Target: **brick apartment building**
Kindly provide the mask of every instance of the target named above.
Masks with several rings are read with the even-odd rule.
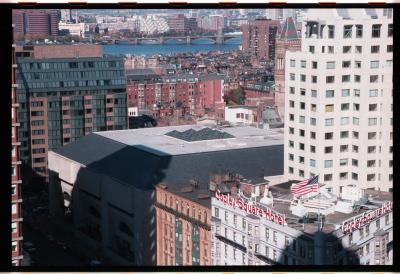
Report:
[[[144,109],[151,109],[154,117],[171,116],[177,108],[183,109],[182,114],[196,115],[201,116],[207,113],[214,113],[219,103],[223,102],[223,92],[224,86],[223,84],[224,80],[223,76],[213,74],[208,75],[193,75],[171,76],[166,76],[156,79],[152,78],[150,81],[140,82],[128,81],[127,86],[128,104],[139,108],[139,110]]]
[[[206,185],[199,186],[199,182],[192,180],[191,182],[181,187],[161,183],[156,186],[156,201],[155,205],[156,209],[157,235],[157,265],[211,265],[211,219],[210,196]]]
[[[37,9],[24,10],[14,9],[12,12],[12,23],[15,25],[14,30],[14,38],[24,37],[22,36],[28,35],[32,37],[45,36],[57,36],[59,33],[58,25],[61,15],[60,10],[35,10]]]
[[[285,55],[287,51],[301,51],[301,39],[298,37],[296,27],[292,18],[287,18],[283,27],[282,31],[279,36],[276,40],[276,46],[275,69],[275,104],[278,108],[281,117],[284,117],[285,109]]]
[[[11,176],[11,204],[12,210],[11,214],[12,220],[11,220],[12,258],[12,265],[17,266],[21,265],[22,257],[22,218],[22,213],[21,202],[22,204],[21,187],[20,165],[19,148],[20,144],[18,136],[19,126],[20,126],[17,113],[19,105],[16,99],[16,73],[15,44],[13,44],[12,51],[12,78],[11,97],[12,101],[11,110],[12,110],[11,141],[12,146],[11,153],[11,167],[12,171]]]
[[[34,174],[40,177],[47,176],[47,152],[74,141],[92,132],[127,128],[127,114],[125,80],[123,62],[122,58],[108,57],[82,57],[87,53],[91,56],[96,50],[96,46],[91,54],[84,46],[80,52],[75,46],[64,46],[64,56],[70,58],[27,58],[21,57],[17,58],[18,67],[16,76],[17,82],[17,99],[20,106],[18,114],[21,124],[19,136],[21,142],[20,155],[22,162],[33,169]],[[33,49],[33,55],[56,57],[53,51],[42,50]],[[77,51],[81,57],[76,59]]]
[[[280,25],[279,21],[275,20],[265,19],[256,19],[246,24],[242,24],[243,42],[243,51],[249,52],[253,54],[257,57],[261,59],[267,59],[273,61],[275,58],[275,41],[280,29]]]

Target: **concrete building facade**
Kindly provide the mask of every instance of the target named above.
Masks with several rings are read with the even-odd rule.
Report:
[[[333,193],[340,193],[344,186],[354,184],[363,189],[372,188],[390,192],[393,188],[393,58],[393,20],[389,9],[348,9],[310,10],[303,24],[302,50],[297,52],[287,52],[285,70],[285,175],[287,180],[294,179],[303,180],[319,173],[320,183],[325,184]],[[323,22],[317,18],[324,18]]]

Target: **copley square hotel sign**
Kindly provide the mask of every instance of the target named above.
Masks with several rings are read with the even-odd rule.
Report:
[[[342,232],[346,234],[350,233],[359,228],[377,219],[383,215],[393,211],[393,203],[394,202],[390,201],[389,202],[385,202],[381,207],[364,213],[344,222],[342,225]]]
[[[241,198],[235,198],[231,196],[230,195],[230,194],[225,195],[220,193],[220,191],[216,191],[215,194],[215,198],[223,203],[231,206],[234,208],[238,208],[250,214],[252,214],[259,217],[264,217],[268,220],[272,222],[276,223],[280,225],[284,225],[285,223],[285,215],[275,213],[270,209],[269,208],[265,209],[259,207],[248,203],[243,199]]]

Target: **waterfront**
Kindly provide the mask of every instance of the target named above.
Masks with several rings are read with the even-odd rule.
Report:
[[[104,54],[118,55],[122,54],[145,55],[147,56],[163,54],[169,54],[189,52],[197,52],[224,51],[232,51],[238,49],[241,44],[241,39],[232,39],[221,45],[215,44],[210,42],[206,40],[200,40],[196,41],[189,45],[185,44],[176,43],[154,44],[140,44],[136,45],[130,44],[119,44],[103,45],[103,50]]]

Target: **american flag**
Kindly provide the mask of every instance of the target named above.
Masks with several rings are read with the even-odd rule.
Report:
[[[312,192],[317,192],[318,190],[318,175],[315,176],[307,180],[305,180],[293,185],[291,190],[293,195],[298,196],[299,196]]]

